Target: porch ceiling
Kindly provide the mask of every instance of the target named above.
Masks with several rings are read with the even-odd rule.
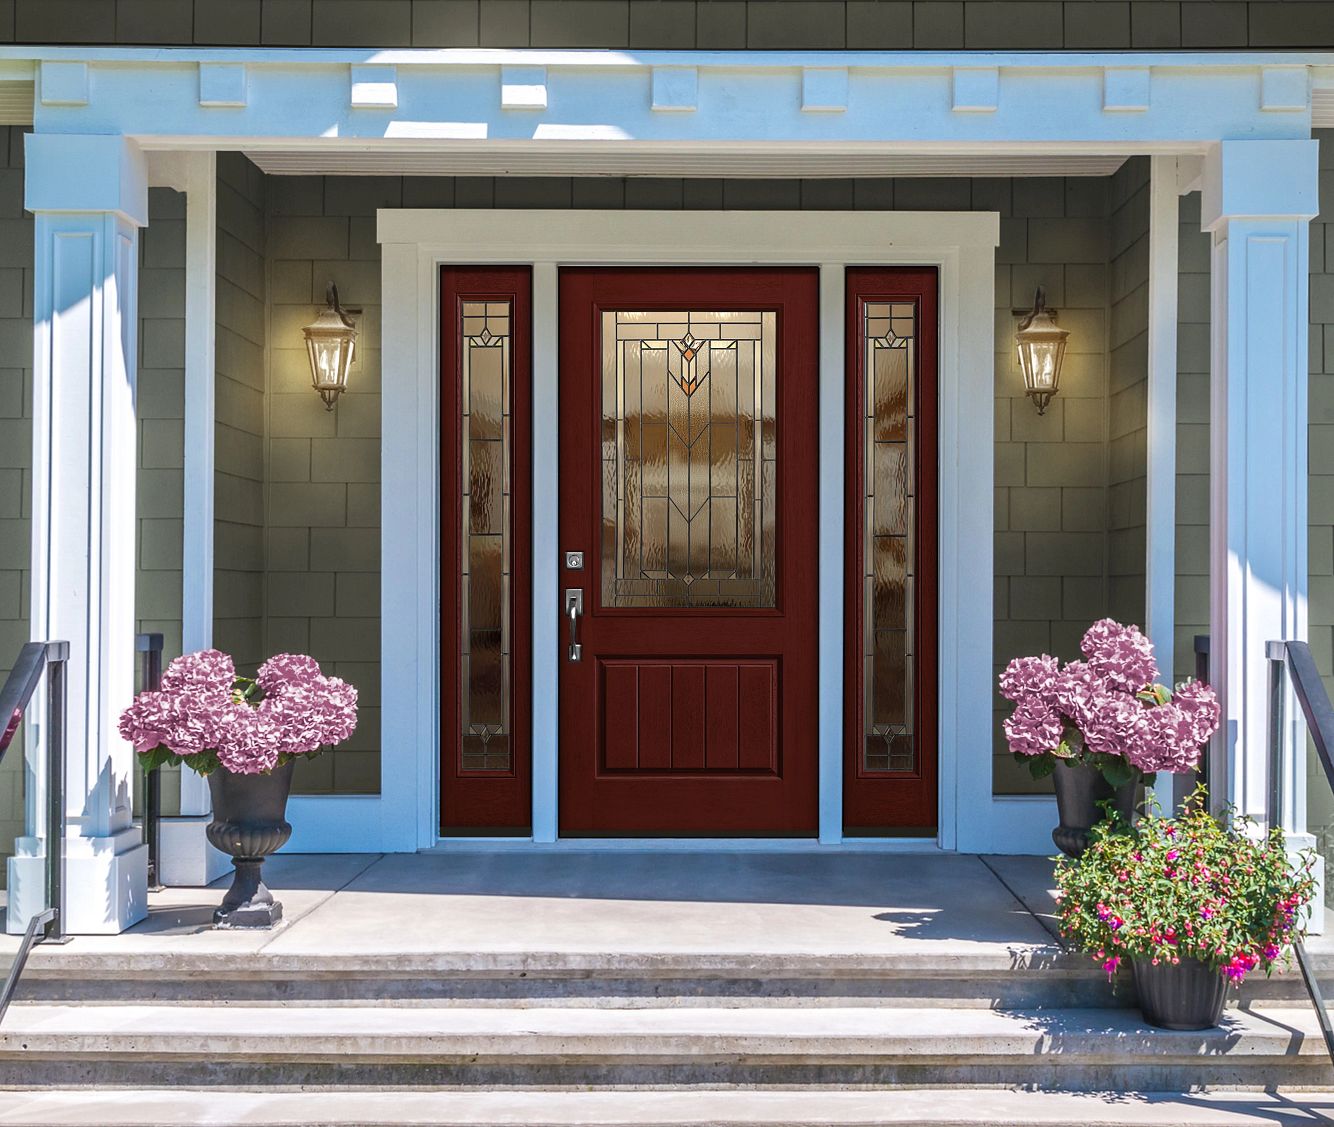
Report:
[[[816,143],[751,152],[725,143],[667,147],[621,142],[500,143],[492,142],[435,145],[417,148],[247,149],[246,156],[267,174],[286,175],[598,176],[786,178],[923,177],[1109,176],[1127,159],[1124,155],[1039,153],[963,154],[841,150],[832,152]]]

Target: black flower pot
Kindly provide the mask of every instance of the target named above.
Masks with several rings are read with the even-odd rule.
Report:
[[[282,904],[274,899],[260,877],[264,859],[285,845],[293,830],[284,816],[293,772],[293,760],[267,774],[234,774],[220,767],[208,775],[214,818],[205,831],[210,844],[234,858],[234,880],[214,916],[215,928],[270,928],[282,919]]]
[[[1057,763],[1053,776],[1060,825],[1052,833],[1053,842],[1066,856],[1079,857],[1089,845],[1091,827],[1104,819],[1105,814],[1099,803],[1113,798],[1115,808],[1128,824],[1133,814],[1137,784],[1133,782],[1114,789],[1097,768],[1086,764]]]
[[[1204,1030],[1218,1025],[1223,1012],[1227,982],[1219,971],[1194,958],[1183,958],[1176,964],[1160,960],[1156,966],[1150,959],[1134,958],[1133,965],[1140,1007],[1147,1022],[1154,1026],[1171,1030]]]

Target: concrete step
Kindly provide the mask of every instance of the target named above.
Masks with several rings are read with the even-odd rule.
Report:
[[[963,955],[928,949],[918,955],[742,955],[675,952],[577,955],[566,952],[402,953],[371,955],[234,953],[218,950],[198,954],[84,951],[78,938],[65,948],[37,948],[20,984],[19,1000],[44,1003],[194,1005],[555,1007],[648,1008],[715,1006],[973,1008],[1120,1008],[1136,1005],[1133,977],[1125,974],[1114,987],[1094,962],[1052,946],[1018,946],[1003,954]],[[1229,1005],[1304,1006],[1309,1004],[1296,968],[1267,978],[1254,974],[1241,990],[1229,992]]]
[[[1029,1087],[1073,1091],[1180,1090],[1207,1086],[1237,1089],[1334,1087],[1334,1077],[1313,1013],[1303,1009],[1233,1010],[1219,1029],[1186,1033],[1151,1029],[1132,1011],[1111,1009],[1023,1010],[795,1007],[599,1009],[175,1006],[100,1006],[20,1004],[12,1007],[0,1032],[0,1086],[88,1086],[441,1087],[453,1089],[717,1088]]]
[[[1334,1093],[1192,1093],[1166,1092],[1095,1094],[994,1090],[921,1089],[897,1092],[791,1091],[457,1093],[453,1092],[282,1092],[176,1088],[171,1090],[0,1092],[0,1127],[218,1127],[243,1123],[250,1127],[365,1127],[368,1123],[408,1127],[738,1127],[1069,1127],[1306,1127],[1334,1122]]]

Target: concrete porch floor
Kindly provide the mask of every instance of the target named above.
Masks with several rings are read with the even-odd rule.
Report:
[[[278,854],[265,863],[266,882],[284,906],[284,921],[271,931],[215,931],[210,920],[231,875],[206,888],[171,888],[150,895],[149,917],[120,936],[78,936],[65,946],[38,945],[31,964],[119,958],[174,961],[256,956],[293,965],[315,955],[329,971],[390,963],[397,957],[472,970],[551,966],[602,970],[708,957],[721,965],[762,963],[775,972],[789,959],[810,970],[843,962],[911,964],[916,958],[981,969],[1061,958],[1053,912],[1052,864],[1049,858],[912,853],[645,850],[641,851],[453,851],[439,854],[333,855]],[[1334,966],[1334,944],[1328,936],[1309,939],[1307,948]],[[18,937],[0,936],[0,959],[17,949]]]
[[[226,932],[211,929],[211,916],[231,875],[206,888],[173,888],[150,894],[150,917],[120,936],[79,936],[62,948],[38,947],[36,959],[102,955],[337,955],[352,962],[393,954],[468,957],[471,966],[522,953],[530,959],[595,957],[600,968],[620,954],[636,962],[654,956],[892,958],[1012,959],[1054,945],[1049,861],[1045,858],[899,853],[672,852],[561,851],[530,853],[479,850],[417,855],[277,855],[265,863],[266,882],[284,906],[284,921],[272,931]],[[14,951],[18,938],[4,936],[0,951]]]

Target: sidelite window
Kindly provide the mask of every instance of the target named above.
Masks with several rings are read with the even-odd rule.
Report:
[[[863,539],[863,721],[865,732],[861,764],[865,771],[913,771],[916,767],[913,681],[915,536],[915,360],[916,308],[912,302],[866,302],[862,309],[865,358],[864,441],[865,535]]]
[[[772,608],[775,604],[776,427],[775,422],[776,313],[770,312],[619,312],[602,312],[602,464],[603,474],[602,605],[606,607],[705,607]]]
[[[530,692],[531,384],[531,271],[521,267],[446,267],[441,272],[440,496],[441,804],[443,833],[523,833],[531,820]]]
[[[510,510],[511,338],[512,304],[506,301],[464,301],[460,305],[462,409],[461,478],[463,493],[460,536],[463,547],[460,576],[462,675],[460,681],[461,769],[465,771],[511,771],[512,761],[509,718],[511,689],[510,646],[512,627],[510,609],[511,515]]]
[[[845,694],[846,762],[844,793],[845,832],[851,834],[929,834],[937,821],[937,591],[937,275],[935,269],[914,267],[856,267],[847,270],[848,427]]]

